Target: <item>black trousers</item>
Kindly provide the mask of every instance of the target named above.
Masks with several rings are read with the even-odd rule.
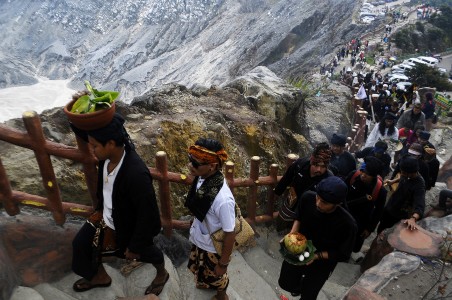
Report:
[[[302,294],[300,299],[305,300],[316,300],[319,292],[331,273],[335,269],[336,264],[325,261],[316,261],[308,266],[296,266],[284,261],[281,268],[280,276],[278,282],[281,288],[292,293]]]
[[[72,267],[73,272],[82,277],[90,281],[97,274],[99,265],[101,263],[101,259],[96,260],[100,263],[96,263],[95,255],[96,255],[92,244],[95,233],[95,229],[89,223],[85,223],[75,237],[72,243],[73,248]],[[140,261],[153,264],[153,265],[164,264],[164,259],[163,252],[153,244],[148,246],[140,253]],[[114,255],[120,258],[125,258],[124,253],[126,249],[121,249],[114,253]]]

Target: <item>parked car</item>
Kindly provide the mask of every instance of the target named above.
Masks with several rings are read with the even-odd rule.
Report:
[[[419,56],[418,59],[419,59],[429,66],[434,67],[436,67],[439,61],[439,60],[433,57],[423,56]]]
[[[411,65],[409,66],[415,67],[416,65],[416,64],[407,60],[403,60],[402,64],[407,65]]]
[[[395,65],[390,69],[393,70],[399,70],[408,71],[413,68],[413,66],[405,64],[398,64],[400,65]]]
[[[442,61],[442,57],[441,54],[435,54],[431,57],[435,57],[434,58],[438,59],[439,63],[440,62]]]
[[[388,81],[392,83],[396,83],[400,82],[405,81],[405,82],[409,80],[409,77],[405,75],[401,74],[394,74],[389,77],[388,76]]]
[[[388,77],[390,77],[394,75],[406,75],[405,72],[405,71],[398,69],[391,71],[388,75]]]
[[[416,64],[426,64],[425,62],[417,58],[410,58],[406,60],[408,61],[408,62]]]

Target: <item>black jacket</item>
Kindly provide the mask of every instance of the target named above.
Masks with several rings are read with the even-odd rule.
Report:
[[[112,215],[115,228],[117,243],[121,251],[127,248],[134,253],[141,253],[144,248],[153,244],[153,238],[160,232],[161,226],[160,215],[152,182],[152,178],[148,168],[138,155],[134,150],[127,150],[122,164],[117,174],[113,187],[112,196],[113,208]],[[100,160],[98,170],[98,179],[97,196],[99,200],[97,210],[103,210],[103,169],[105,162]]]
[[[282,195],[286,189],[292,186],[294,187],[298,198],[300,198],[303,193],[308,190],[315,191],[316,189],[316,185],[323,179],[333,175],[331,171],[327,170],[323,175],[312,177],[310,175],[310,161],[308,156],[304,158],[300,158],[295,161],[290,165],[281,179],[278,183],[274,190],[276,195]]]

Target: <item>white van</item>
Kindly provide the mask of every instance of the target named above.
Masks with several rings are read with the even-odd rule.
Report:
[[[428,65],[432,67],[438,66],[437,65],[439,61],[439,60],[433,57],[421,56],[417,58],[423,61]]]
[[[417,58],[411,58],[407,59],[408,62],[416,64],[426,64],[426,62],[421,60]]]
[[[407,60],[403,60],[402,64],[406,65],[410,65],[410,66],[414,67],[417,65],[415,63],[411,62],[410,62]]]
[[[395,65],[391,68],[394,72],[394,70],[399,70],[408,71],[413,68],[413,66],[405,64],[397,64],[399,65]]]

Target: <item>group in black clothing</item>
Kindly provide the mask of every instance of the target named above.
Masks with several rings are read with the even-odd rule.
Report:
[[[425,206],[425,192],[435,184],[439,166],[434,147],[424,134],[425,139],[411,145],[407,154],[402,155],[393,172],[391,179],[383,179],[390,174],[391,156],[387,153],[388,145],[383,141],[377,141],[374,146],[365,148],[353,155],[345,150],[346,140],[345,135],[333,134],[329,148],[322,142],[322,158],[313,159],[319,152],[319,144],[310,157],[300,158],[289,167],[274,190],[277,195],[281,195],[291,186],[295,188],[298,200],[294,205],[293,223],[289,232],[300,232],[312,241],[317,250],[313,259],[306,265],[295,265],[285,260],[282,265],[278,284],[294,296],[301,295],[301,299],[316,299],[318,293],[338,262],[348,260],[352,252],[359,252],[366,238],[377,229],[377,234],[403,220],[409,230],[417,229],[416,222],[423,217]],[[321,160],[322,171],[313,176],[312,169]],[[359,165],[354,158],[361,158],[365,161]],[[388,198],[388,188],[393,188]],[[430,175],[429,169],[433,169]]]
[[[378,227],[377,234],[402,220],[412,230],[417,228],[416,221],[423,217],[425,206],[425,192],[435,184],[439,166],[434,146],[429,142],[430,133],[422,133],[417,143],[412,143],[395,167],[391,179],[384,179],[390,172],[391,156],[387,153],[388,145],[382,141],[376,142],[374,146],[365,148],[354,155],[345,150],[346,136],[335,133],[331,140],[331,146],[327,143],[319,143],[310,156],[298,159],[289,166],[274,190],[276,195],[282,195],[292,186],[296,195],[296,200],[289,204],[283,203],[285,209],[279,212],[279,229],[289,233],[299,232],[312,242],[316,249],[312,259],[304,265],[295,265],[285,260],[282,265],[278,284],[294,296],[301,295],[302,299],[316,299],[321,288],[339,262],[348,260],[352,252],[359,252],[365,240]],[[128,135],[123,126],[124,120],[120,115],[116,115],[107,127],[94,131],[85,132],[73,127],[74,132],[92,146],[94,153],[99,160],[98,196],[97,221],[91,217],[78,233],[73,242],[73,271],[83,277],[74,283],[73,289],[78,292],[111,285],[111,278],[102,266],[102,255],[113,255],[133,261],[152,263],[158,272],[144,294],[159,295],[169,278],[169,273],[165,268],[163,252],[154,245],[153,239],[159,232],[161,227],[158,207],[152,185],[152,178],[147,167],[136,153]],[[104,249],[108,231],[112,231],[116,242],[111,249]],[[191,165],[196,170],[202,166],[210,173],[209,164],[191,161]],[[386,204],[387,192],[385,185],[395,186]],[[358,167],[355,157],[365,159]],[[211,151],[207,149],[203,153],[204,160]],[[229,299],[224,292],[218,299]],[[446,200],[442,200],[439,205],[446,207]],[[443,193],[444,199],[452,195]],[[214,165],[218,155],[214,153]],[[220,185],[226,184],[222,177]]]

